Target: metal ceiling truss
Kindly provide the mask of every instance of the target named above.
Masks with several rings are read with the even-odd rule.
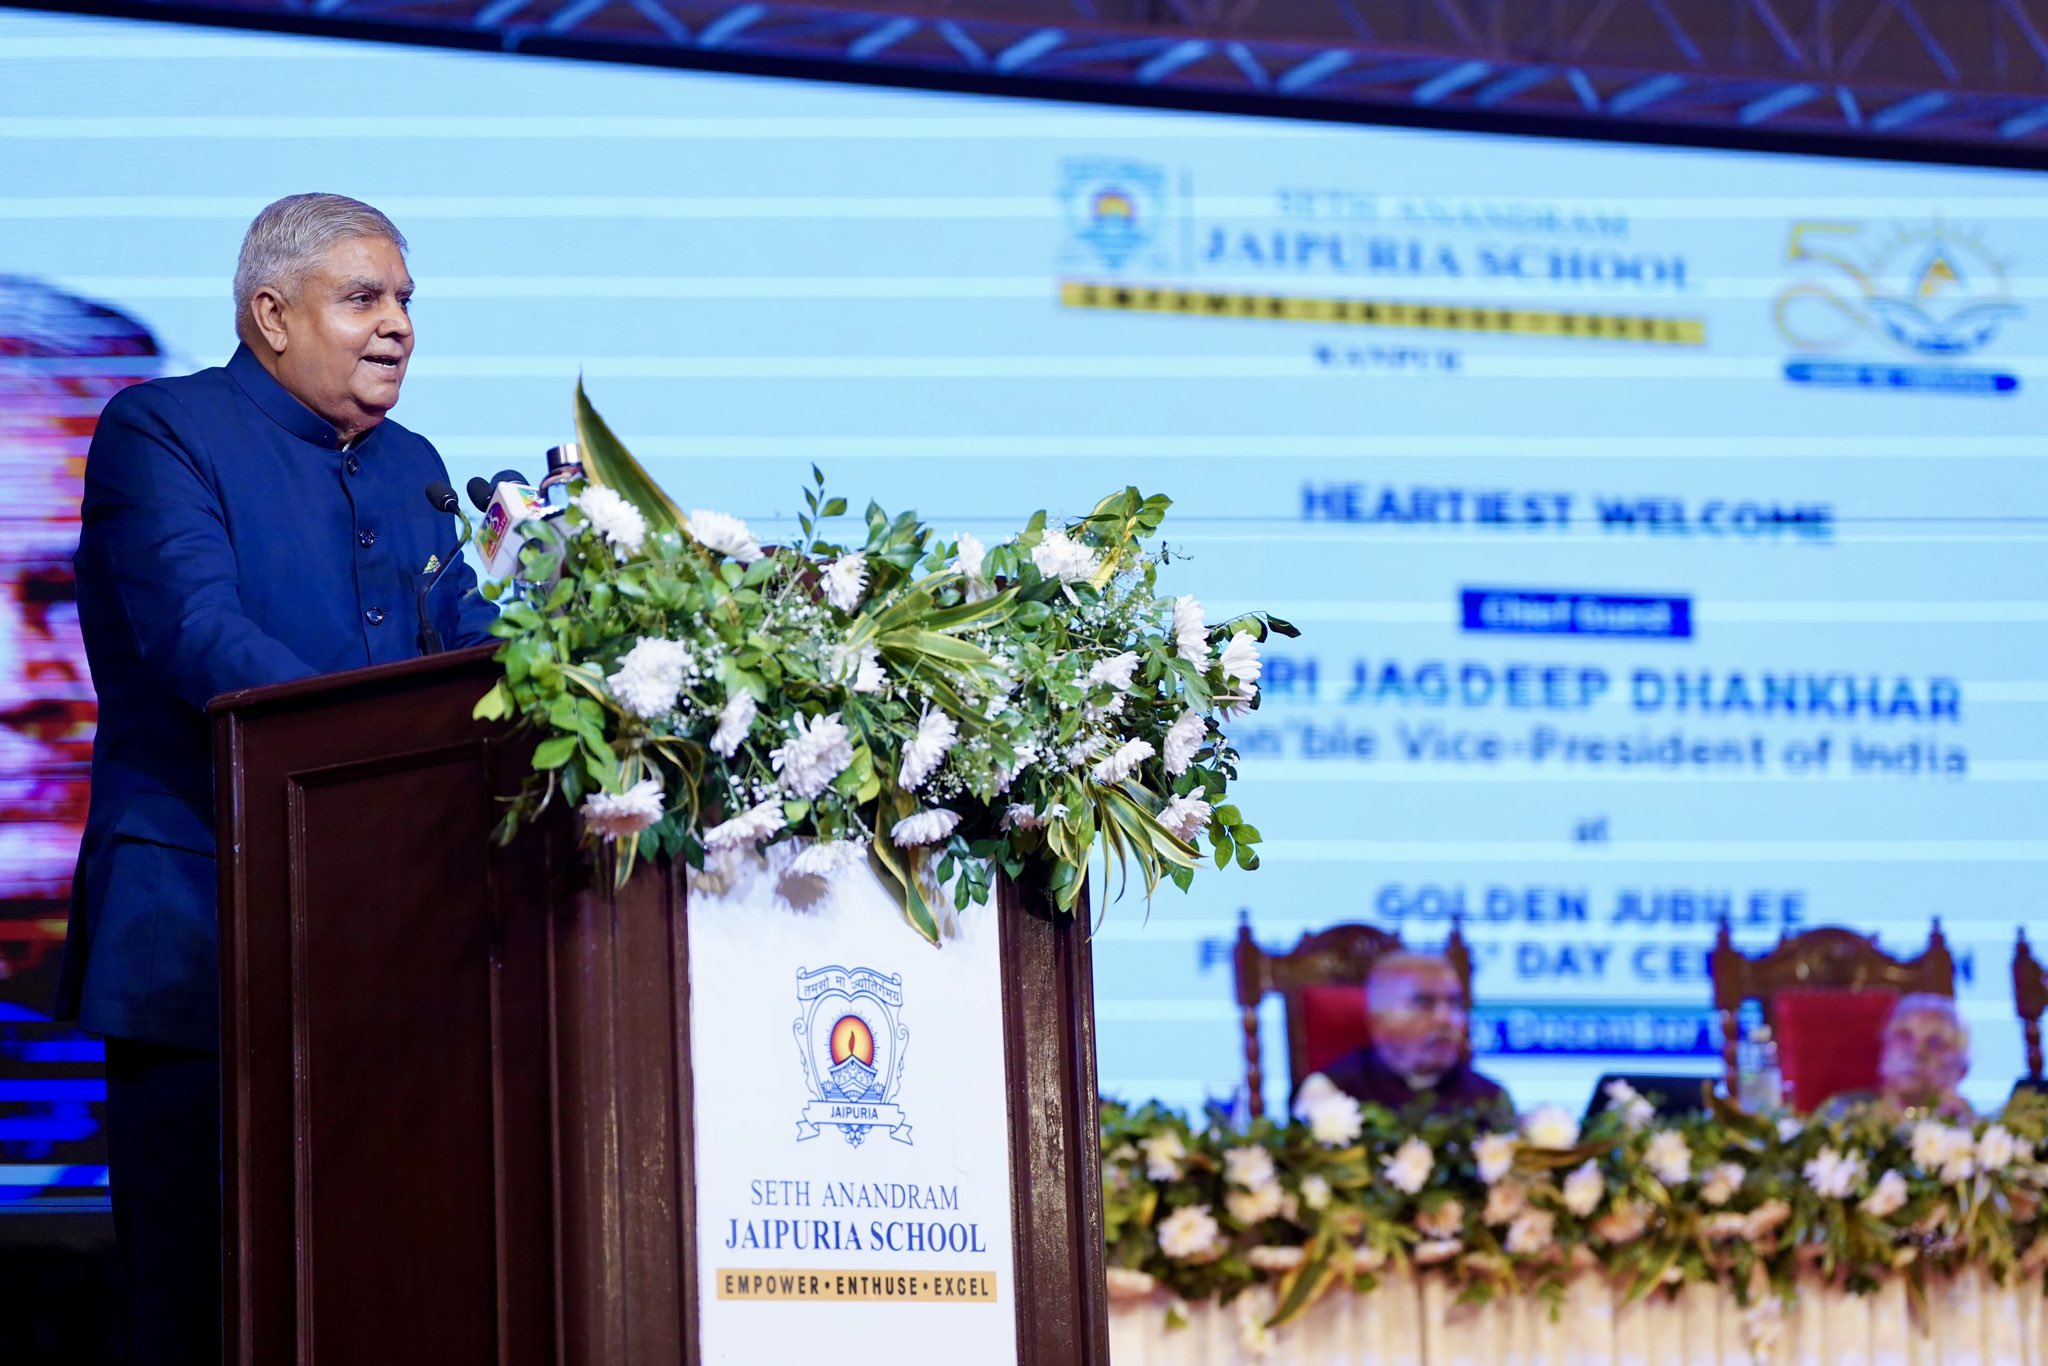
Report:
[[[844,77],[1045,91],[1212,103],[1219,98],[1278,112],[1423,122],[1563,125],[1615,135],[1785,137],[1875,151],[1965,146],[1980,154],[2018,155],[2048,147],[2048,0],[927,0],[922,4],[867,0],[431,0],[54,0],[53,7],[386,36],[553,53],[743,69],[823,63]]]

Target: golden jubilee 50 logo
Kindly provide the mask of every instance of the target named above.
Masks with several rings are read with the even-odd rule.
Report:
[[[883,974],[870,968],[833,966],[798,973],[796,989],[801,1012],[792,1025],[805,1078],[813,1098],[798,1121],[798,1142],[814,1138],[826,1127],[838,1127],[850,1145],[861,1145],[870,1129],[883,1128],[897,1141],[910,1145],[913,1133],[898,1101],[907,1031],[897,1018],[903,1004],[901,974]]]
[[[1808,221],[1791,225],[1786,258],[1791,277],[1773,300],[1773,320],[1782,338],[1805,356],[1786,362],[1787,380],[1804,385],[1995,394],[2010,393],[2018,387],[2017,375],[1958,362],[1992,353],[2006,327],[2025,311],[2011,292],[2007,266],[1977,233],[1936,222],[1920,224]]]

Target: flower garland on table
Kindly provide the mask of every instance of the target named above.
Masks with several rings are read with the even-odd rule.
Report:
[[[892,515],[872,504],[845,542],[826,528],[847,510],[814,469],[796,544],[765,549],[741,519],[715,511],[680,512],[598,418],[579,387],[576,407],[587,482],[572,485],[573,505],[524,548],[515,586],[486,588],[504,601],[496,626],[505,676],[476,707],[479,718],[514,718],[539,734],[532,775],[499,829],[505,839],[561,799],[579,812],[587,840],[612,854],[621,884],[641,856],[683,858],[693,866],[793,837],[809,840],[795,871],[822,874],[867,861],[897,894],[912,925],[936,942],[944,905],[986,901],[994,869],[1014,878],[1042,862],[1058,908],[1073,911],[1089,884],[1091,850],[1141,872],[1148,896],[1164,879],[1186,889],[1198,859],[1255,869],[1260,835],[1225,798],[1238,763],[1219,722],[1258,706],[1259,643],[1294,628],[1261,612],[1212,625],[1194,597],[1164,595],[1157,583],[1167,553],[1150,549],[1170,502],[1129,488],[1103,499],[1085,519],[1057,525],[1038,512],[1014,538],[990,546],[967,534],[944,538],[909,512]]]
[[[1625,1082],[1609,1085],[1607,1107],[1586,1129],[1557,1107],[1540,1108],[1513,1125],[1473,1116],[1398,1116],[1311,1081],[1292,1124],[1263,1119],[1240,1131],[1201,1128],[1160,1106],[1103,1102],[1102,1163],[1112,1294],[1168,1293],[1170,1323],[1185,1302],[1248,1299],[1240,1320],[1253,1347],[1339,1285],[1369,1292],[1383,1268],[1424,1268],[1449,1278],[1467,1304],[1511,1293],[1538,1294],[1557,1307],[1572,1276],[1597,1268],[1613,1278],[1630,1300],[1687,1282],[1721,1282],[1739,1297],[1753,1348],[1769,1346],[1800,1273],[1818,1273],[1859,1294],[1900,1276],[1917,1302],[1930,1275],[1978,1265],[2000,1283],[2048,1267],[2042,1221],[2048,1105],[2030,1095],[2016,1100],[2001,1119],[1963,1127],[1868,1106],[1831,1118],[1754,1117],[1717,1101],[1711,1113],[1665,1122]]]

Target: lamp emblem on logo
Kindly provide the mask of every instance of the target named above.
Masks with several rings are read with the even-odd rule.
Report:
[[[898,1019],[903,1003],[901,974],[883,974],[870,968],[833,966],[797,973],[797,994],[800,1012],[792,1027],[811,1098],[798,1121],[798,1142],[814,1138],[826,1127],[837,1127],[850,1145],[860,1145],[871,1129],[881,1128],[900,1143],[911,1144],[912,1130],[899,1102],[904,1050],[908,1032]]]
[[[1071,236],[1069,255],[1090,256],[1111,270],[1121,269],[1153,244],[1163,224],[1167,199],[1167,176],[1162,166],[1110,158],[1076,158],[1063,161],[1060,192]]]

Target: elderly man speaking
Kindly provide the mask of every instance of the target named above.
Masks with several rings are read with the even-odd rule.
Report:
[[[81,625],[99,705],[89,814],[77,871],[58,1013],[107,1038],[107,1120],[115,1225],[130,1290],[135,1364],[220,1361],[220,1069],[213,772],[205,703],[226,692],[416,655],[415,587],[455,532],[424,491],[447,474],[432,445],[386,418],[398,399],[414,344],[405,238],[379,210],[336,194],[304,194],[268,205],[247,229],[233,283],[239,346],[226,366],[128,388],[107,404],[89,450],[76,571]],[[440,638],[456,646],[484,641],[492,613],[466,567],[456,566],[429,598]]]

